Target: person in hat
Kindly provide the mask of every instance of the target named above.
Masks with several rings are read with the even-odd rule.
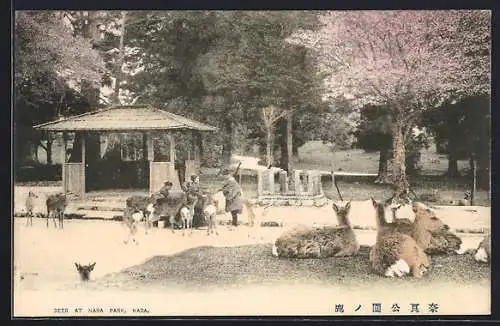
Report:
[[[195,174],[194,174],[190,176],[190,181],[185,182],[181,187],[184,192],[189,193],[195,194],[199,194],[200,190],[199,181],[199,176]]]
[[[243,209],[243,198],[242,200],[243,193],[241,187],[230,172],[229,170],[223,170],[221,173],[225,180],[223,187],[221,189],[226,199],[226,212],[230,212],[232,217],[232,222],[233,226],[238,226],[238,214],[241,214]]]
[[[168,197],[169,194],[173,186],[173,183],[169,181],[166,181],[159,191],[156,194],[156,203],[159,204]]]

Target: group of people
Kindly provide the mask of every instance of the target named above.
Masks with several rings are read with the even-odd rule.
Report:
[[[231,213],[233,227],[238,225],[238,215],[242,214],[243,206],[243,193],[241,187],[229,170],[223,170],[221,174],[224,179],[224,184],[220,190],[223,193],[226,200],[225,211]],[[200,180],[198,175],[191,175],[190,180],[183,183],[181,185],[182,190],[186,193],[188,198],[201,198],[202,194],[200,186]],[[173,183],[167,180],[158,192],[156,198],[157,202],[159,202],[166,199],[173,187]],[[202,200],[198,200],[198,202],[194,208],[194,216],[199,218],[201,217],[203,204]]]

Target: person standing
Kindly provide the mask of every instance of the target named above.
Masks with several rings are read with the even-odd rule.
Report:
[[[194,174],[190,176],[190,181],[188,181],[181,185],[182,190],[187,193],[199,194],[200,190],[199,181],[199,176],[198,176]]]
[[[232,225],[237,227],[238,223],[238,215],[242,214],[243,206],[243,201],[242,197],[243,195],[241,187],[230,172],[229,170],[225,170],[222,174],[225,181],[223,186],[222,191],[226,200],[226,212],[230,212],[232,217]]]
[[[155,194],[154,194],[156,201],[157,204],[161,204],[162,202],[166,200],[173,186],[172,182],[168,181],[166,181],[159,191]]]
[[[180,185],[182,186],[185,182],[186,164],[186,160],[185,153],[183,149],[178,147],[175,152],[174,163],[174,167],[177,172],[178,176],[179,184]]]

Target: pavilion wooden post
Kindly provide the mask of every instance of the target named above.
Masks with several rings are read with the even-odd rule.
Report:
[[[179,182],[177,174],[175,170],[175,141],[174,137],[170,134],[166,134],[169,141],[170,149],[170,154],[169,175],[172,180],[170,181],[175,185],[179,185],[178,189],[179,187],[180,189],[180,182]],[[178,181],[176,183],[175,179],[176,180]]]
[[[148,186],[150,194],[152,194],[154,190],[153,189],[153,182],[152,177],[153,179],[152,163],[154,160],[154,152],[153,135],[150,133],[145,132],[147,133],[144,133],[144,137],[146,138],[146,149],[147,157],[149,172],[149,182]]]
[[[195,164],[196,174],[201,174],[201,145],[202,147],[201,140],[202,142],[201,133],[198,131],[193,131],[193,136],[194,154],[194,158]]]
[[[63,190],[65,194],[67,193],[66,174],[65,170],[66,166],[66,161],[67,141],[67,132],[63,132],[62,135],[62,140],[63,144],[62,148],[61,173],[61,177],[63,188]]]
[[[86,188],[86,139],[86,135],[83,131],[80,136],[81,138],[81,148],[82,152],[81,165],[81,173],[80,180],[82,180],[82,185],[81,196],[83,200],[85,198]]]

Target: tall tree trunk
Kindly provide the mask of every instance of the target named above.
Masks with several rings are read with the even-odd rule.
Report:
[[[124,41],[125,27],[127,16],[127,12],[122,10],[121,14],[122,14],[121,20],[122,20],[120,28],[119,51],[119,57],[115,69],[115,81],[113,97],[113,103],[119,106],[120,102],[119,97],[120,84],[122,80],[122,67],[124,60]]]
[[[449,140],[448,147],[448,167],[447,176],[451,178],[454,178],[458,176],[458,148],[454,134],[453,132]]]
[[[224,138],[223,136],[224,141],[222,151],[222,161],[223,165],[229,167],[232,154],[233,136],[233,130],[232,121],[229,119],[225,119],[224,122]]]
[[[448,138],[448,167],[447,176],[451,178],[455,178],[459,175],[458,170],[458,163],[457,165],[458,158],[459,144],[456,142],[458,141],[457,137],[461,132],[458,120],[458,115],[455,114],[449,121],[450,134]]]
[[[380,149],[379,158],[378,175],[376,181],[375,179],[375,183],[387,183],[389,182],[388,177],[388,164],[389,152],[389,148],[385,147],[387,148],[382,148]]]
[[[47,164],[51,165],[52,163],[52,149],[53,139],[49,138],[47,139],[46,152],[46,156]]]
[[[291,113],[290,113],[285,117],[286,123],[286,142],[287,150],[286,163],[286,167],[285,169],[291,177],[293,174],[293,158],[292,160],[293,152],[293,127],[292,123],[293,121],[293,117]]]
[[[473,206],[475,205],[476,184],[476,168],[475,155],[471,152],[469,159],[471,181],[471,188],[470,205]]]
[[[448,165],[447,176],[451,178],[454,178],[458,176],[458,161],[455,153],[451,153],[451,151],[448,155]]]
[[[393,125],[392,129],[394,158],[393,161],[393,182],[395,194],[395,198],[408,199],[409,189],[409,184],[407,179],[405,161],[405,129],[403,123],[400,121],[396,121]]]
[[[280,168],[284,170],[287,170],[288,163],[287,142],[286,144],[287,136],[287,123],[285,119],[281,119],[278,121],[279,125],[279,133],[281,141],[279,145],[280,149]]]
[[[273,164],[273,155],[272,136],[273,130],[272,125],[271,125],[267,127],[266,134],[266,165],[269,166]]]
[[[299,149],[298,143],[297,145],[295,141],[292,146],[292,153],[293,157],[298,157],[299,153],[298,152],[298,147]]]

